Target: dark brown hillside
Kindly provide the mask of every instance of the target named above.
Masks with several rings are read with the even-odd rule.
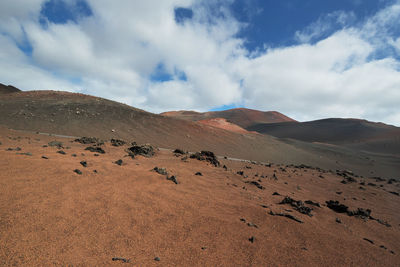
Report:
[[[301,123],[299,122],[294,122],[270,124],[258,124],[248,127],[247,130],[256,131],[260,133],[266,134],[281,138],[290,138],[307,142],[319,142],[340,145],[344,145],[348,147],[375,152],[394,154],[400,154],[400,128],[394,126],[362,120],[354,119],[325,119]]]
[[[13,86],[9,85],[8,86],[0,83],[0,95],[4,94],[8,94],[18,92],[22,91],[21,90]]]

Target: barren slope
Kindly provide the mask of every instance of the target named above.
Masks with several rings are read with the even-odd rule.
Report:
[[[8,94],[18,92],[22,91],[21,90],[13,86],[9,85],[8,86],[0,83],[0,95],[4,94]]]
[[[301,123],[295,122],[272,124],[259,124],[251,126],[246,129],[281,138],[290,138],[307,142],[320,142],[341,145],[357,149],[383,153],[395,154],[400,155],[400,128],[382,123],[376,123],[364,120],[352,119],[326,119]]]
[[[400,251],[399,182],[358,177],[348,173],[332,173],[303,166],[268,165],[221,159],[221,164],[226,165],[227,169],[212,166],[206,162],[174,156],[170,151],[159,151],[152,159],[138,156],[134,159],[125,156],[127,146],[113,147],[107,142],[103,147],[105,153],[97,156],[86,150],[86,146],[68,139],[10,130],[0,127],[0,265],[5,266],[233,266],[398,266]],[[348,212],[338,213],[328,207],[326,202],[331,200],[347,205]],[[178,185],[152,170],[156,166],[166,168],[169,174],[177,176]],[[43,147],[53,140],[62,141],[63,148]],[[351,177],[354,181],[344,184],[345,177]],[[360,208],[360,215],[348,215]],[[113,163],[122,158],[122,166]],[[83,174],[77,174],[74,169],[79,169]],[[288,197],[285,204],[278,204]]]
[[[224,130],[194,122],[167,117],[154,114],[112,101],[85,95],[61,92],[43,91],[33,91],[9,94],[0,96],[0,124],[13,129],[72,136],[94,136],[104,139],[119,138],[140,143],[150,143],[165,148],[179,148],[190,151],[211,150],[220,155],[225,155],[230,157],[269,162],[292,164],[305,164],[326,169],[349,169],[361,175],[374,175],[397,179],[400,172],[400,157],[389,157],[360,152],[355,150],[316,144],[310,144],[302,142],[290,142],[266,135],[242,134]]]
[[[161,115],[169,117],[173,117],[177,118],[191,121],[195,121],[213,118],[225,118],[229,122],[236,124],[243,128],[246,128],[254,124],[261,123],[274,123],[283,122],[294,121],[294,120],[278,112],[274,111],[263,112],[261,111],[243,108],[229,109],[231,110],[208,112],[202,113],[191,111],[173,111],[161,113]]]

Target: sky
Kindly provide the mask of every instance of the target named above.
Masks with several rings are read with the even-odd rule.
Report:
[[[243,107],[267,111],[274,110],[300,121],[306,121],[331,117],[360,118],[400,126],[400,0],[153,0],[0,0],[0,83],[13,85],[23,90],[58,90],[84,93],[114,100],[155,113],[172,110],[189,110],[204,111]]]

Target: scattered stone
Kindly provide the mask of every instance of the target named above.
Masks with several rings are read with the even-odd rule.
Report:
[[[387,227],[391,227],[391,225],[387,222],[380,219],[377,219],[371,216],[369,216],[369,219],[374,220],[383,225]]]
[[[16,153],[17,155],[21,155],[32,156],[32,153],[28,152],[24,152],[26,153]]]
[[[131,158],[133,158],[137,155],[140,155],[146,157],[150,157],[154,156],[155,152],[155,151],[154,147],[149,144],[145,144],[143,145],[134,145],[128,148],[126,151]]]
[[[374,244],[374,240],[373,242],[372,240],[365,238],[362,239],[372,244]]]
[[[117,139],[111,139],[110,141],[112,146],[113,146],[117,147],[125,145],[126,143],[125,141]]]
[[[202,250],[206,250],[208,248],[206,247],[201,247]]]
[[[226,172],[227,170],[228,169],[226,165],[223,165],[223,170],[224,168]]]
[[[388,184],[392,184],[397,182],[396,179],[392,179],[394,178],[388,180]]]
[[[337,191],[336,194],[340,195],[344,192],[339,191]]]
[[[48,157],[44,156],[40,157],[44,159],[50,159]]]
[[[180,155],[187,154],[181,149],[178,148],[174,150],[173,153],[176,154]]]
[[[155,257],[154,260],[156,261],[160,261],[160,258],[159,257]]]
[[[85,161],[81,161],[80,163],[83,167],[87,167],[87,162]]]
[[[82,173],[79,169],[75,169],[74,172],[80,175],[82,175]]]
[[[63,155],[66,155],[66,152],[62,151],[64,150],[60,150],[56,152]]]
[[[366,185],[376,187],[377,185],[373,183],[369,183]]]
[[[280,216],[288,218],[300,223],[304,223],[304,222],[290,214],[282,213],[275,213],[272,211],[270,211],[269,214],[273,216]]]
[[[253,236],[249,238],[249,241],[252,243],[254,243],[255,239],[255,237]]]
[[[179,184],[178,180],[177,180],[176,176],[173,175],[169,177],[167,175],[167,180],[169,180],[175,183],[175,184]]]
[[[392,191],[387,191],[390,193],[395,195],[400,196],[400,194],[398,192]]]
[[[244,218],[240,218],[240,221],[245,222],[246,222],[246,219]]]
[[[346,177],[340,182],[343,184],[355,183],[358,182],[355,178],[351,177]]]
[[[97,157],[100,155],[96,153],[95,152],[94,156]]]
[[[247,181],[244,183],[248,183],[254,185],[258,188],[262,190],[265,189],[259,182],[255,181]]]
[[[55,146],[56,147],[59,149],[63,148],[63,143],[58,141],[52,141],[48,143],[48,146],[53,147]]]
[[[286,196],[279,204],[289,204],[297,211],[303,214],[310,216],[310,217],[314,215],[311,214],[312,208],[305,206],[303,202],[299,200],[295,200],[290,197]]]
[[[99,173],[98,172],[96,169],[92,171],[95,173]]]
[[[321,207],[320,203],[311,201],[312,200],[306,200],[305,203],[311,205],[318,207]]]
[[[250,222],[246,224],[250,227],[254,227],[257,228],[259,227],[255,224]]]
[[[188,156],[185,156],[181,158],[182,161],[187,162]]]
[[[83,137],[76,139],[73,141],[78,142],[82,144],[94,144],[101,145],[105,143],[103,142],[101,142],[98,138],[92,137]]]
[[[15,147],[17,148],[7,148],[6,151],[21,151],[21,148],[19,147]]]
[[[153,170],[158,173],[162,175],[168,175],[168,173],[166,169],[164,168],[154,167],[154,168]]]
[[[336,222],[341,224],[343,222],[338,218],[336,218],[335,222],[336,220]]]
[[[345,205],[341,204],[337,201],[329,200],[331,201],[326,201],[327,207],[335,211],[335,212],[342,213],[347,213],[348,211],[348,207]]]
[[[358,208],[357,210],[353,211],[349,211],[347,212],[348,216],[354,216],[359,217],[363,219],[367,219],[370,218],[371,210],[369,209]]]
[[[114,163],[120,166],[122,166],[123,162],[122,159],[120,159],[114,162]]]
[[[197,152],[191,155],[190,154],[190,158],[193,158],[202,161],[206,161],[210,163],[216,167],[220,166],[220,162],[217,159],[217,158],[213,152],[209,151],[200,151],[202,152]]]
[[[105,154],[105,152],[101,147],[95,146],[91,146],[84,149],[91,152]]]
[[[114,257],[113,256],[112,261],[121,261],[125,263],[129,263],[130,261],[130,259],[127,259],[119,257]]]
[[[202,173],[200,172],[196,172],[195,175],[198,176],[202,176]]]
[[[387,249],[384,245],[380,245],[380,248],[387,250]]]
[[[239,175],[242,175],[243,177],[244,172],[242,171],[237,171],[238,176]]]
[[[77,155],[75,154],[71,154],[72,157],[77,157]]]
[[[277,192],[275,192],[271,195],[275,196],[279,196],[281,195]]]

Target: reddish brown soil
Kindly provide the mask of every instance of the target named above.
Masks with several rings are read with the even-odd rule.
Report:
[[[250,132],[239,126],[235,124],[228,122],[226,119],[222,118],[212,118],[214,119],[210,119],[202,120],[198,121],[199,123],[210,126],[226,130],[233,132],[245,134],[249,134]]]
[[[296,121],[276,111],[269,111],[265,112],[251,109],[241,108],[236,108],[228,110],[208,112],[202,113],[191,111],[173,111],[161,113],[161,115],[168,117],[172,117],[192,121],[196,121],[214,118],[225,118],[229,122],[236,124],[243,128],[246,128],[259,123],[268,123],[291,122]]]
[[[108,142],[103,147],[107,153],[96,157],[93,153],[84,150],[85,146],[67,139],[45,136],[0,128],[0,262],[2,266],[170,266],[398,266],[400,261],[400,206],[399,197],[386,191],[400,192],[399,184],[358,177],[358,182],[373,183],[378,186],[363,186],[364,190],[359,190],[359,183],[341,184],[342,177],[313,169],[260,164],[222,159],[228,170],[193,159],[182,160],[166,150],[161,150],[152,158],[138,157],[134,159],[126,157],[125,147],[112,147]],[[326,200],[337,200],[353,209],[368,208],[372,210],[372,216],[388,222],[392,227],[387,227],[372,220],[364,221],[358,218],[336,213],[324,205]],[[321,203],[321,208],[315,207],[310,217],[293,210],[292,206],[277,204],[287,195],[297,200],[310,200]],[[178,186],[152,170],[155,166],[164,167],[179,180]],[[63,142],[66,155],[59,154],[56,147],[42,147],[54,139]],[[287,218],[269,215],[269,211],[289,213],[305,223],[299,223]],[[114,256],[130,259],[129,264],[111,260]],[[244,182],[257,180],[265,190]],[[121,158],[125,164],[121,166],[112,163]],[[89,164],[85,169],[80,163],[83,159]],[[73,169],[81,169],[82,175],[74,174]],[[5,151],[19,146],[22,151]],[[273,196],[272,192],[279,192],[282,196]],[[258,228],[248,226],[247,222],[255,224]],[[241,170],[245,172],[243,176],[236,173]],[[30,152],[32,156],[18,154]],[[363,239],[373,240],[374,245]],[[203,176],[195,175],[199,170]],[[248,240],[254,236],[253,244]],[[336,217],[343,223],[336,223]],[[278,180],[273,179],[274,172]]]

